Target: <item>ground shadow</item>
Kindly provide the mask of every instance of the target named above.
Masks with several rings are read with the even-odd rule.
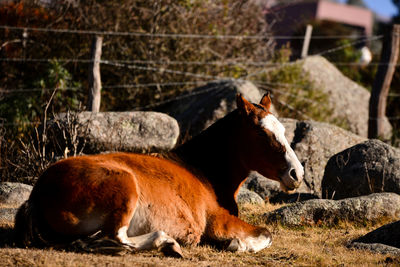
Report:
[[[269,199],[269,202],[273,204],[296,203],[294,202],[296,202],[308,200],[313,199],[318,199],[318,196],[308,193],[298,193],[288,194],[283,192],[279,192],[278,194],[274,196]]]
[[[0,225],[0,248],[11,247],[15,247],[13,229],[15,229],[11,226],[4,225]]]

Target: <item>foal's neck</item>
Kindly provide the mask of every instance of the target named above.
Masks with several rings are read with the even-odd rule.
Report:
[[[235,192],[243,181],[247,178],[249,171],[241,159],[241,142],[244,142],[240,139],[241,131],[240,123],[241,119],[237,111],[235,111],[218,121],[200,134],[184,144],[175,149],[176,155],[186,164],[201,174],[202,178],[212,185],[220,205],[228,210],[233,214],[238,215],[237,206],[234,197]]]

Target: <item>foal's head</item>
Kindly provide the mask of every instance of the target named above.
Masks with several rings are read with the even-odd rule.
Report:
[[[240,115],[242,124],[242,140],[246,143],[242,143],[243,157],[243,161],[249,169],[257,171],[261,174],[271,179],[279,181],[283,190],[289,191],[299,187],[304,175],[304,171],[303,167],[296,156],[285,137],[285,128],[269,110],[271,105],[271,100],[268,92],[263,97],[258,105],[249,102],[240,95],[237,96],[237,101],[238,111]]]

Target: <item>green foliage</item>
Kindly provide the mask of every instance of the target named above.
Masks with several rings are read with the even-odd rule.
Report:
[[[282,67],[273,70],[267,73],[263,78],[267,85],[272,85],[264,89],[270,89],[274,94],[275,104],[281,117],[287,117],[299,119],[299,120],[310,119],[318,121],[332,122],[332,110],[329,105],[328,100],[328,96],[324,93],[316,88],[307,75],[302,69],[301,62],[297,63],[289,63],[290,53],[290,49],[287,47],[278,51],[275,61],[283,64]]]
[[[351,45],[349,40],[343,39],[336,42],[336,46],[344,47],[343,49],[327,55],[326,58],[332,62],[339,62],[336,67],[346,76],[352,80],[366,88],[371,91],[373,83],[377,70],[377,65],[373,64],[365,66],[361,66],[356,64],[359,60],[361,56],[361,52],[353,46]]]
[[[39,123],[44,114],[45,107],[54,91],[51,110],[59,112],[67,111],[65,109],[76,109],[79,104],[78,98],[79,96],[78,89],[81,85],[78,83],[73,81],[71,75],[60,63],[54,60],[49,63],[47,68],[39,77],[39,78],[31,83],[30,88],[35,88],[38,90],[26,92],[19,90],[5,96],[4,101],[0,102],[0,113],[3,119],[16,125],[17,127],[12,130],[14,133],[18,133],[21,138],[26,131],[32,128],[31,122]]]

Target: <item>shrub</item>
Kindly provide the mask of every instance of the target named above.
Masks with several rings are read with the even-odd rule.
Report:
[[[329,122],[333,123],[341,127],[347,127],[338,119],[332,118],[333,110],[329,107],[328,97],[325,93],[317,89],[302,68],[301,61],[297,62],[288,62],[292,52],[288,46],[279,50],[276,55],[275,62],[282,66],[274,69],[259,77],[263,82],[258,84],[260,88],[272,91],[274,96],[273,100],[279,113],[279,116],[293,118],[300,120],[307,120],[311,119],[316,121]]]
[[[66,158],[70,156],[74,156],[81,155],[86,144],[86,140],[78,136],[78,127],[86,127],[78,123],[77,113],[71,112],[67,112],[64,119],[62,121],[56,118],[39,128],[35,127],[32,134],[27,138],[15,140],[11,139],[7,139],[7,134],[3,128],[0,132],[0,168],[2,181],[9,181],[20,182],[30,184],[34,184],[42,172],[51,164],[62,158]]]

